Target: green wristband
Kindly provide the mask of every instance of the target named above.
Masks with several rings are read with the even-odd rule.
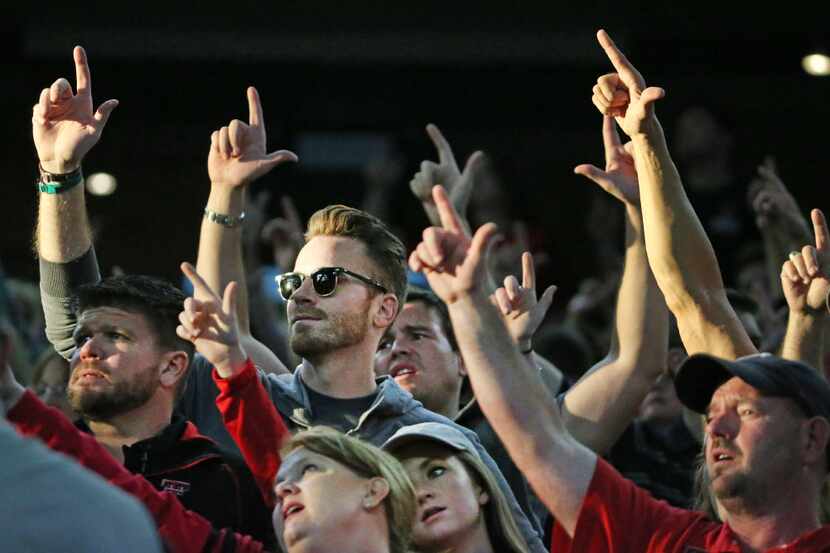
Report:
[[[46,172],[41,169],[40,176],[36,182],[36,187],[41,193],[52,194],[58,194],[66,192],[84,181],[82,172],[80,168],[78,169],[70,173],[59,175],[51,174]]]

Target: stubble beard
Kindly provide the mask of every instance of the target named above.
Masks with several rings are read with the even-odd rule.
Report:
[[[354,313],[330,316],[325,319],[325,324],[315,323],[307,328],[303,328],[298,331],[291,327],[290,346],[293,352],[299,356],[310,361],[342,348],[358,344],[364,340],[367,334],[367,325],[368,313],[364,311]]]
[[[750,484],[748,475],[741,472],[730,474],[723,474],[715,478],[710,474],[712,481],[710,485],[714,497],[721,501],[745,497]]]
[[[159,386],[156,366],[151,366],[139,372],[132,381],[119,381],[104,389],[91,389],[87,387],[68,387],[67,396],[72,409],[86,419],[104,422],[142,406],[148,402]]]

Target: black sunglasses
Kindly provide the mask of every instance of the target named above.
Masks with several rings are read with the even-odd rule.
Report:
[[[289,300],[307,277],[310,277],[314,289],[317,295],[324,297],[333,294],[338,284],[338,276],[343,275],[347,275],[359,280],[364,283],[376,288],[385,293],[388,290],[379,282],[341,267],[324,267],[308,275],[298,272],[293,272],[285,273],[276,277],[277,282],[280,294],[285,301]]]

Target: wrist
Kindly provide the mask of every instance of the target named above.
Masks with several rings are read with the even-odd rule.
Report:
[[[663,131],[661,126],[655,115],[651,114],[639,125],[639,129],[630,136],[631,140],[635,142],[635,147],[638,142],[652,142],[656,139],[663,139]]]
[[[828,318],[827,306],[822,306],[822,308],[814,310],[806,307],[802,310],[791,310],[789,314],[790,321],[804,327],[808,327],[818,324],[823,324]]]
[[[483,304],[493,305],[490,299],[490,294],[488,294],[484,285],[480,285],[470,289],[453,292],[447,299],[445,303],[448,307],[452,305],[465,306],[479,306]]]
[[[245,196],[244,189],[227,187],[222,185],[218,185],[212,182],[206,208],[212,211],[224,213],[231,215],[238,216],[245,208]]]
[[[231,348],[226,358],[214,364],[214,366],[221,377],[226,379],[231,378],[245,368],[247,361],[247,355],[241,345]]]
[[[73,161],[75,160],[61,160],[59,159],[45,160],[40,159],[39,162],[41,168],[49,173],[58,174],[63,174],[70,173],[81,167],[81,160]]]

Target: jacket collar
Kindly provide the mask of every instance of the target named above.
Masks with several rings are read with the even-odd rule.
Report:
[[[403,389],[390,376],[384,376],[376,379],[377,389],[377,396],[369,409],[380,415],[387,416],[400,415],[423,405]],[[282,401],[278,405],[285,410],[284,414],[305,424],[310,425],[313,418],[313,411],[310,404],[307,385],[303,380],[299,370],[295,370],[293,374],[284,376],[282,391],[290,401],[290,405],[282,406]]]

